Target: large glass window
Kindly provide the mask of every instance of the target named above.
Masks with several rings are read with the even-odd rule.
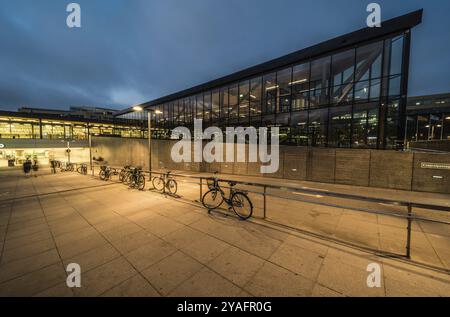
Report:
[[[277,112],[290,112],[291,96],[291,87],[290,83],[292,82],[292,68],[288,68],[277,72],[278,99],[278,103]]]
[[[199,120],[203,120],[203,94],[201,94],[196,96],[195,118]]]
[[[309,133],[312,146],[325,146],[327,141],[328,115],[328,107],[323,109],[319,109],[310,111],[309,116]]]
[[[249,81],[244,81],[239,84],[239,122],[248,123],[249,111],[250,111],[249,106],[250,100]]]
[[[355,66],[355,50],[353,49],[333,55],[332,60],[332,65],[333,93],[332,97],[335,104],[352,101],[353,95],[354,70]]]
[[[10,123],[8,122],[0,122],[0,138],[11,138],[11,132]]]
[[[442,120],[440,115],[432,115],[434,114],[430,115],[430,140],[439,140],[441,139],[442,127]]]
[[[212,98],[211,100],[211,91],[207,91],[209,92],[204,93],[204,121],[206,122],[210,122],[211,120]]]
[[[291,128],[290,143],[299,146],[308,146],[308,111],[302,111],[300,112],[296,112],[292,113],[291,122]]]
[[[189,123],[193,123],[193,118],[197,117],[196,116],[195,114],[196,110],[196,98],[195,96],[191,96],[190,98],[189,96],[189,108],[187,114],[189,117]]]
[[[185,108],[184,99],[180,99],[178,102],[178,109],[177,124],[180,125],[184,125],[185,123]]]
[[[13,122],[10,124],[11,130],[11,136],[12,138],[21,139],[29,139],[33,138],[33,131],[32,124],[28,123],[21,123]]]
[[[391,42],[391,50],[390,69],[390,75],[402,74],[403,49],[403,36],[399,36],[397,37],[392,39]]]
[[[378,103],[371,103],[367,104],[359,104],[354,106],[353,112],[353,133],[352,140],[353,144],[352,147],[357,148],[376,148],[378,139],[378,116],[379,110]]]
[[[356,54],[355,87],[355,101],[360,102],[367,102],[368,99],[378,99],[380,95],[382,62],[383,42],[377,42],[357,48]]]
[[[428,140],[429,134],[429,119],[427,115],[420,115],[418,116],[417,129],[417,140],[419,141],[423,141]]]
[[[351,106],[343,106],[339,107],[334,107],[330,108],[329,115],[329,129],[328,146],[340,148],[346,148],[350,147],[351,133],[352,113]]]
[[[229,120],[233,121],[233,122],[238,120],[239,113],[238,110],[239,99],[238,86],[237,84],[233,85],[229,88]]]
[[[224,87],[220,89],[220,115],[222,123],[226,123],[228,119],[229,109],[229,100],[228,87]]]
[[[313,61],[311,64],[311,76],[310,83],[311,87],[310,96],[310,107],[315,108],[329,103],[329,90],[331,63],[331,57],[329,56]]]
[[[293,78],[291,83],[292,95],[292,110],[294,111],[299,110],[303,110],[308,108],[309,89],[309,79],[310,67],[309,63],[301,64],[293,67]]]
[[[218,90],[214,90],[212,93],[212,110],[211,114],[212,120],[213,122],[217,122],[220,118],[220,91]]]
[[[263,78],[263,88],[264,92],[263,103],[263,114],[271,114],[275,112],[275,109],[277,101],[277,92],[278,88],[276,82],[276,73],[270,73],[272,74],[265,75]]]
[[[261,115],[262,89],[262,77],[258,77],[253,79],[250,82],[250,114],[252,117]]]
[[[87,139],[87,135],[86,126],[80,125],[74,125],[72,128],[72,138],[75,140],[83,140]]]

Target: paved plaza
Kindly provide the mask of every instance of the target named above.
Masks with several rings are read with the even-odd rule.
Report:
[[[369,214],[356,213],[345,209],[283,199],[283,194],[274,192],[268,203],[267,220],[261,220],[261,196],[251,194],[255,204],[255,220],[245,222],[217,213],[208,214],[195,200],[200,196],[198,186],[182,179],[178,180],[180,198],[167,197],[150,190],[141,192],[113,182],[103,182],[93,177],[70,173],[49,174],[44,171],[36,177],[26,177],[19,171],[2,170],[0,174],[0,296],[253,296],[450,296],[450,234],[448,226],[414,223],[413,236],[412,261],[387,256],[378,251],[386,251],[398,254],[404,253],[405,223],[400,220]],[[81,288],[68,288],[66,266],[74,262],[81,266]],[[368,267],[373,262],[381,267],[381,287],[368,288]],[[398,192],[367,189],[375,195],[406,195]],[[424,199],[446,202],[446,196],[424,196]],[[307,184],[329,189],[333,185]],[[317,200],[322,197],[306,197]],[[341,186],[342,191],[350,189]]]

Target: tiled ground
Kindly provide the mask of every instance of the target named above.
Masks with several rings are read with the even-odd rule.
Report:
[[[210,215],[198,205],[165,197],[157,193],[133,191],[119,184],[105,183],[89,177],[71,173],[26,178],[18,172],[0,172],[0,296],[409,296],[413,295],[450,296],[450,276],[445,273],[398,260],[379,257],[373,254],[292,231],[283,230],[218,215]],[[70,263],[79,263],[82,269],[81,288],[69,289],[66,285],[66,266]],[[382,270],[382,288],[367,288],[367,264],[380,263]],[[51,192],[59,192],[51,195],[32,195]],[[181,190],[191,185],[180,183]]]

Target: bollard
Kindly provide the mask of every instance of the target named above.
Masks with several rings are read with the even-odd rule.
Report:
[[[409,260],[411,257],[411,240],[412,222],[412,206],[409,204],[407,208],[408,208],[408,217],[407,236],[406,255],[406,256]]]

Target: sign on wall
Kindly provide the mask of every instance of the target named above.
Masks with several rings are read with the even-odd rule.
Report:
[[[445,170],[450,170],[450,164],[442,163],[430,163],[424,162],[422,163],[421,164],[421,168],[424,169]]]

